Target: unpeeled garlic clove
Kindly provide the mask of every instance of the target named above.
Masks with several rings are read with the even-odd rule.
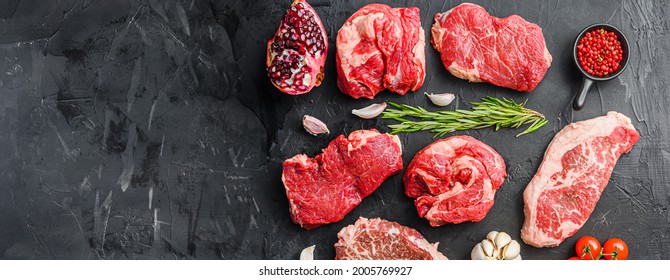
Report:
[[[495,242],[495,237],[497,236],[498,232],[496,231],[492,231],[487,234],[486,239],[492,242]]]
[[[320,120],[314,117],[308,115],[304,115],[303,120],[303,126],[307,132],[315,136],[321,134],[327,133],[329,134],[330,133],[325,123],[324,123]]]
[[[491,242],[488,240],[484,240],[480,243],[481,245],[483,250],[486,256],[493,257],[495,257],[494,252],[495,254],[495,247],[492,242]]]
[[[314,260],[313,255],[315,249],[315,245],[312,245],[302,250],[300,256],[300,260]]]
[[[481,243],[475,246],[471,252],[471,259],[474,260],[481,260],[485,259],[486,256],[482,248]]]
[[[509,244],[512,240],[510,236],[507,233],[503,232],[499,232],[496,236],[494,240],[495,247],[502,248]]]
[[[520,245],[516,240],[512,240],[504,249],[502,253],[503,258],[507,260],[513,260],[520,256]]]
[[[502,258],[502,250],[500,248],[496,247],[494,247],[494,252],[493,250],[492,258],[499,260],[503,259]]]
[[[430,99],[432,103],[438,106],[446,106],[450,104],[455,99],[455,95],[451,93],[443,93],[439,94],[429,93],[425,92],[424,94]]]
[[[370,119],[374,118],[378,116],[386,109],[387,105],[385,102],[383,103],[376,103],[360,109],[356,109],[352,110],[352,114],[364,119]]]

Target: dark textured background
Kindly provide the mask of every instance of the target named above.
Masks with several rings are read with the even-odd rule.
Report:
[[[337,231],[362,216],[386,218],[417,229],[451,259],[468,259],[471,248],[491,230],[507,231],[517,240],[523,217],[522,191],[536,170],[551,138],[567,123],[602,115],[612,109],[628,115],[643,136],[631,152],[621,158],[592,216],[577,234],[556,248],[538,249],[523,245],[522,256],[528,259],[564,259],[570,256],[577,236],[591,234],[602,240],[615,236],[628,241],[632,259],[670,259],[670,171],[670,121],[668,92],[670,60],[670,1],[486,1],[481,4],[496,17],[517,14],[541,26],[554,61],[542,83],[531,93],[519,93],[485,84],[474,84],[454,78],[443,67],[435,50],[426,46],[427,76],[422,90],[402,97],[385,91],[373,102],[394,101],[432,108],[422,91],[458,93],[458,98],[451,107],[468,108],[468,102],[490,95],[528,101],[528,106],[545,114],[551,122],[535,133],[514,139],[519,130],[486,130],[465,132],[493,146],[506,160],[509,177],[497,194],[494,207],[483,221],[433,228],[417,216],[411,200],[404,196],[400,174],[389,179],[341,222],[306,231],[291,222],[281,180],[281,161],[301,152],[313,156],[339,134],[373,127],[385,132],[387,121],[358,119],[349,112],[374,101],[350,99],[337,90],[334,54],[336,31],[353,12],[371,1],[310,1],[321,17],[329,35],[330,47],[324,84],[302,97],[281,94],[270,85],[264,69],[265,49],[290,1],[204,1],[2,0],[0,18],[0,259],[297,259],[301,249],[316,243],[316,259],[333,259]],[[584,27],[595,22],[608,22],[621,28],[632,43],[630,66],[618,79],[594,86],[583,111],[574,112],[568,107],[581,79],[570,58],[574,37]],[[419,5],[424,29],[429,32],[433,14],[455,7],[459,1],[382,1],[395,7]],[[405,166],[417,151],[433,141],[430,133],[401,134]],[[332,134],[313,138],[303,130],[299,121],[304,114],[314,115],[328,123]]]

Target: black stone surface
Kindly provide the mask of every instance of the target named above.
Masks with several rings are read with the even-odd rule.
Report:
[[[200,1],[4,0],[0,12],[0,259],[297,259],[302,248],[316,244],[316,259],[333,259],[337,232],[360,216],[385,218],[420,230],[430,242],[440,242],[439,250],[452,259],[468,259],[471,248],[491,230],[505,231],[518,241],[523,217],[522,191],[533,175],[551,138],[569,122],[593,118],[614,109],[630,117],[642,136],[634,149],[619,160],[609,183],[589,220],[577,234],[556,248],[538,249],[522,245],[524,259],[563,259],[570,257],[577,237],[590,234],[604,242],[608,237],[620,237],[629,243],[631,259],[670,259],[670,151],[669,76],[670,62],[670,1],[475,1],[500,18],[515,13],[541,26],[554,61],[542,83],[531,93],[521,93],[485,84],[475,84],[454,78],[444,69],[434,48],[426,46],[427,76],[422,90],[402,96],[385,91],[373,101],[353,99],[337,90],[334,53],[336,32],[353,12],[372,1],[309,1],[318,12],[329,35],[330,46],[324,84],[302,97],[281,94],[269,83],[264,67],[266,41],[273,35],[290,1]],[[506,160],[509,177],[497,193],[493,209],[482,222],[432,228],[417,216],[411,199],[404,197],[400,174],[389,179],[341,222],[306,231],[291,222],[281,178],[281,161],[299,153],[315,155],[339,134],[372,127],[387,132],[387,120],[362,120],[350,114],[350,110],[386,100],[434,108],[422,92],[457,92],[458,98],[449,108],[468,108],[468,102],[491,96],[511,98],[544,113],[551,122],[535,133],[515,139],[516,129],[465,131],[495,148]],[[569,105],[581,79],[571,60],[571,46],[578,31],[595,22],[607,22],[621,28],[631,41],[631,65],[618,79],[597,85],[588,96],[585,109],[574,113]],[[433,15],[456,6],[459,1],[383,1],[394,7],[417,5],[421,10],[423,28],[429,33]],[[434,140],[429,133],[400,134],[406,166],[415,153]],[[314,137],[303,131],[300,120],[304,114],[314,115],[329,124],[331,135]]]

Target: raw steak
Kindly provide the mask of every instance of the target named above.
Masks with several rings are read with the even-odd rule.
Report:
[[[397,223],[378,218],[370,219],[360,217],[354,225],[350,225],[342,229],[338,234],[339,241],[335,244],[336,255],[336,259],[341,260],[429,260],[433,259],[444,260],[448,259],[444,255],[437,250],[438,243],[431,244],[417,231],[411,228],[403,226]]]
[[[552,57],[547,49],[541,28],[535,24],[529,23],[519,16],[513,15],[506,18],[493,17],[482,7],[474,4],[464,3],[444,13],[435,15],[435,22],[432,28],[431,44],[441,53],[441,58],[444,65],[454,76],[474,82],[486,82],[520,91],[530,92],[540,83],[551,63]]]
[[[610,112],[605,116],[569,124],[556,135],[545,152],[544,158],[537,172],[524,191],[525,215],[525,222],[521,231],[521,237],[526,243],[536,247],[549,247],[558,246],[562,241],[576,233],[588,219],[608,182],[613,169],[619,157],[630,150],[639,138],[639,134],[632,125],[630,119],[618,112]]]
[[[394,8],[381,4],[369,4],[356,12],[346,21],[338,33],[336,44],[336,63],[338,74],[338,86],[342,92],[357,99],[362,97],[372,99],[379,92],[385,88],[403,95],[409,90],[416,91],[422,86],[425,75],[425,36],[420,20],[419,9],[415,7],[405,8]]]
[[[424,217],[435,227],[450,223],[456,224],[468,221],[477,222],[482,220],[493,205],[495,192],[503,183],[506,176],[505,164],[503,158],[491,147],[469,136],[454,136],[434,142],[417,153],[405,172],[403,179],[406,195],[415,199],[415,205],[420,217]]]
[[[401,145],[398,137],[394,135],[382,134],[375,129],[354,131],[347,137],[340,135],[325,148],[322,153],[313,158],[301,154],[284,161],[282,178],[289,202],[291,216],[294,222],[306,229],[312,229],[325,224],[339,221],[365,198],[376,190],[384,180],[400,171],[403,167]]]

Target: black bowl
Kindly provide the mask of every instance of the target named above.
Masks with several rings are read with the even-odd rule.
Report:
[[[611,80],[619,76],[626,68],[630,57],[628,41],[625,36],[620,30],[613,26],[608,24],[594,24],[583,29],[576,38],[573,47],[573,60],[576,66],[583,75],[582,85],[573,102],[573,107],[575,110],[579,110],[583,107],[588,91],[594,82],[607,81]],[[616,71],[606,76],[601,77],[590,75],[583,69],[579,63],[577,46],[586,33],[598,29],[603,29],[607,31],[614,32],[617,36],[620,42],[623,53],[622,61],[620,63],[620,68]]]

